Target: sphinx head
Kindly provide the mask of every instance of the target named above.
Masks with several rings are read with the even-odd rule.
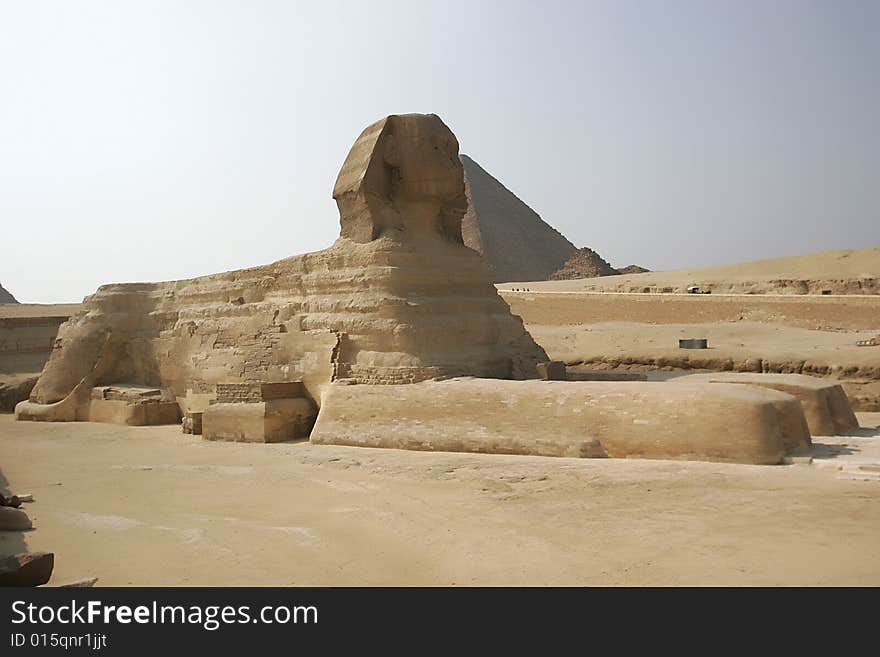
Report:
[[[391,115],[367,127],[353,145],[336,181],[333,194],[340,211],[341,236],[357,242],[367,242],[385,235],[401,239],[411,236],[443,238],[461,244],[461,219],[467,208],[462,165],[458,155],[458,143],[454,135],[438,116],[431,114]]]

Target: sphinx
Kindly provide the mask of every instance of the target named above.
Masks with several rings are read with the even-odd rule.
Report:
[[[212,400],[217,383],[301,381],[310,397],[319,402],[322,385],[341,379],[357,383],[399,384],[451,376],[533,378],[536,363],[547,358],[494,288],[491,273],[481,257],[461,243],[461,219],[468,207],[457,139],[438,116],[391,115],[367,127],[353,144],[332,192],[340,210],[341,236],[327,250],[296,256],[263,266],[179,281],[104,285],[84,300],[83,310],[60,327],[55,346],[29,399],[16,409],[21,420],[88,420],[91,388],[119,384],[156,388],[186,410],[203,408]]]
[[[809,430],[798,398],[781,391],[729,383],[570,382],[537,380],[537,365],[550,360],[494,288],[492,273],[480,255],[463,245],[461,223],[468,206],[456,137],[436,114],[391,115],[367,127],[353,144],[332,190],[340,213],[340,237],[328,249],[289,258],[264,266],[179,281],[104,285],[85,299],[83,309],[60,328],[56,344],[29,399],[15,407],[18,420],[107,420],[132,399],[155,405],[139,417],[168,418],[162,403],[185,413],[204,413],[204,433],[220,439],[309,437],[312,443],[432,450],[589,457],[603,456],[696,459],[771,464],[810,444]]]

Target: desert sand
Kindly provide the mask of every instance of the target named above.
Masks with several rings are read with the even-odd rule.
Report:
[[[866,411],[880,410],[880,347],[858,347],[855,342],[880,334],[880,297],[865,295],[720,295],[599,293],[538,290],[542,283],[525,283],[530,292],[505,290],[519,285],[498,285],[512,312],[522,317],[529,332],[552,358],[594,369],[682,370],[795,372],[836,379],[842,383],[855,408]],[[679,338],[708,338],[709,350],[685,350],[677,348]],[[564,286],[578,281],[552,281],[546,285]]]
[[[26,506],[36,528],[23,534],[4,532],[0,544],[3,555],[27,549],[55,551],[57,564],[50,585],[96,575],[99,585],[653,585],[879,585],[880,574],[880,429],[863,428],[849,436],[814,438],[813,465],[755,466],[694,462],[456,454],[313,445],[307,442],[275,444],[214,443],[181,433],[178,426],[134,427],[87,423],[17,423],[7,414],[0,416],[0,459],[4,489],[35,494],[35,502]],[[859,415],[862,427],[880,426],[880,413]]]
[[[527,287],[536,291],[654,292],[685,292],[688,287],[695,285],[715,293],[722,292],[756,294],[770,293],[791,294],[880,294],[880,246],[859,249],[839,250],[701,268],[651,272],[571,280],[504,283],[498,286],[503,289]]]

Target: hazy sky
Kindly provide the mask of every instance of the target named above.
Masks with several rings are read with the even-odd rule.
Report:
[[[550,2],[410,1],[76,1],[0,0],[0,282],[22,302],[78,301],[104,282],[175,279],[255,265],[328,246],[338,235],[338,215],[330,194],[339,167],[361,128],[389,113],[435,112],[452,128],[465,151],[577,245],[591,246],[616,266],[638,263],[657,270],[880,244],[880,2],[791,0]]]

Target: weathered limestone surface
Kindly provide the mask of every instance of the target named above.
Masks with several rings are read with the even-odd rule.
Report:
[[[51,353],[59,326],[68,318],[63,316],[22,316],[0,317],[0,378],[4,374],[39,373]]]
[[[797,374],[788,374],[724,372],[720,373],[696,374],[673,379],[677,383],[709,382],[714,383],[733,383],[757,386],[781,391],[796,396],[801,402],[811,434],[815,436],[828,436],[846,433],[857,429],[859,425],[845,392],[840,384],[810,376]]]
[[[0,412],[12,412],[16,404],[28,398],[38,378],[39,374],[51,352],[59,326],[66,320],[69,315],[46,314],[42,307],[29,316],[26,312],[0,317]],[[16,304],[16,310],[35,308]]]
[[[200,415],[198,432],[206,439],[251,442],[278,442],[308,437],[316,419],[317,409],[313,401],[305,397],[305,389],[301,382],[284,382],[280,383],[255,383],[217,384],[217,403],[211,403],[202,414],[187,413],[187,417]],[[193,419],[192,429],[195,433],[195,423]]]
[[[293,398],[251,403],[218,403],[210,405],[202,415],[202,436],[208,440],[221,440],[241,442],[280,442],[309,437],[317,413],[315,405],[311,400],[303,398]]]
[[[545,380],[576,381],[646,381],[648,377],[642,372],[569,369],[563,361],[548,361],[550,362],[537,364],[537,371],[540,379]]]
[[[680,384],[629,382],[494,381],[457,379],[398,387],[393,394],[372,386],[333,384],[325,389],[320,412],[310,440],[314,443],[425,450],[592,457],[597,456],[703,460],[777,465],[788,452],[808,446],[810,439],[799,401],[793,396],[776,391],[732,385]]]
[[[88,408],[88,421],[121,424],[132,426],[175,424],[180,421],[180,409],[176,400],[163,398],[161,390],[130,386],[100,386],[92,389]]]
[[[217,384],[216,389],[216,402],[221,403],[253,403],[281,399],[301,397],[306,394],[302,382],[297,381],[293,382],[269,383],[251,383]]]
[[[33,400],[34,392],[31,393],[31,399],[18,403],[15,408],[15,416],[17,420],[43,421],[88,421],[90,412],[92,389],[98,382],[110,377],[108,375],[125,352],[124,336],[108,332],[100,335],[101,341],[95,353],[94,360],[87,363],[88,367],[84,367],[82,362],[77,363],[70,361],[72,365],[76,364],[83,375],[73,386],[69,393],[56,402],[44,404]]]
[[[182,432],[185,434],[202,435],[203,412],[193,412],[185,412],[182,423]]]
[[[18,375],[0,380],[0,412],[13,412],[16,405],[21,401],[26,400],[29,396],[38,379],[38,375],[29,376],[27,375]]]
[[[561,361],[550,361],[543,363],[539,363],[536,367],[539,378],[543,380],[566,380],[566,375],[567,375],[565,363]]]
[[[391,116],[368,127],[355,142],[335,184],[334,195],[340,209],[341,237],[327,250],[286,259],[266,266],[180,281],[105,285],[85,300],[83,309],[60,328],[56,345],[29,400],[18,405],[18,419],[87,420],[90,387],[117,382],[159,387],[177,399],[184,411],[203,411],[217,383],[252,381],[302,381],[310,397],[319,400],[321,385],[342,377],[366,383],[406,383],[440,376],[535,377],[535,363],[548,359],[494,289],[491,273],[481,257],[462,243],[461,220],[467,206],[457,139],[436,115]]]

